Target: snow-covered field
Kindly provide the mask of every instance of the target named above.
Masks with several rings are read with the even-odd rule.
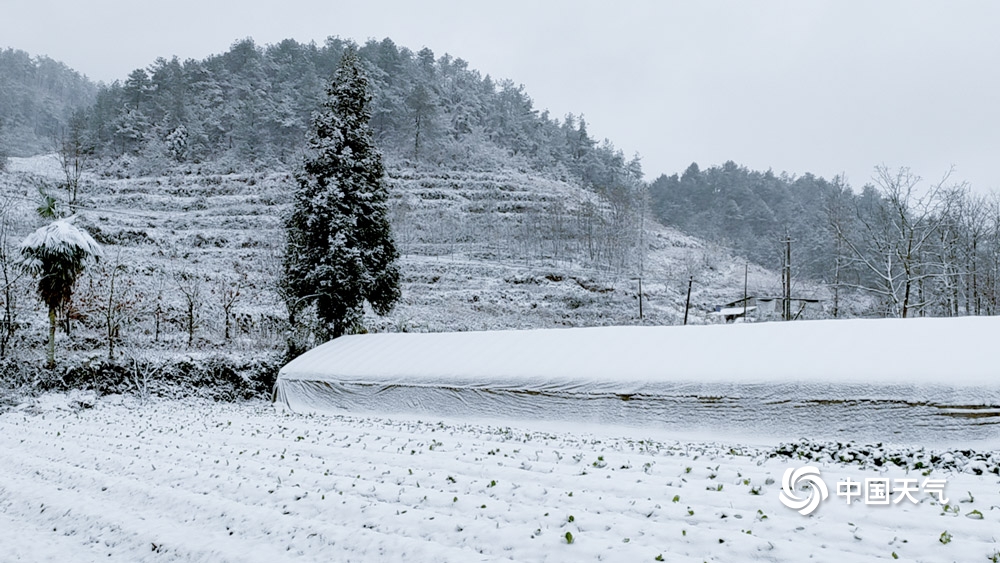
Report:
[[[538,561],[749,561],[864,561],[868,560],[981,561],[1000,560],[1000,478],[992,474],[975,475],[976,464],[957,465],[967,472],[932,470],[929,476],[947,480],[945,506],[924,491],[891,506],[848,505],[836,493],[836,482],[850,478],[926,479],[922,471],[815,462],[831,494],[812,515],[803,516],[779,502],[783,472],[806,463],[768,456],[769,447],[677,441],[668,434],[599,426],[503,425],[430,419],[305,415],[278,412],[262,401],[239,404],[169,401],[140,404],[133,398],[51,394],[29,401],[0,416],[0,561]]]

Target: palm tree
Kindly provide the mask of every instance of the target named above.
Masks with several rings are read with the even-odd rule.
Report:
[[[49,339],[47,353],[47,368],[55,368],[54,354],[55,350],[56,311],[70,300],[76,279],[90,261],[98,259],[102,254],[101,248],[89,234],[72,224],[70,218],[58,220],[38,229],[27,237],[20,245],[20,251],[25,269],[39,278],[37,292],[49,310]]]

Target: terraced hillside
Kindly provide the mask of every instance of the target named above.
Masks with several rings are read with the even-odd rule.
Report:
[[[695,276],[691,322],[707,322],[710,308],[743,293],[743,262],[716,248],[647,220],[641,235],[614,230],[610,203],[568,182],[508,168],[490,172],[460,171],[424,171],[390,166],[391,209],[394,230],[402,255],[403,299],[389,317],[366,317],[369,331],[428,331],[626,324],[639,323],[638,276],[643,278],[643,323],[674,324],[681,322],[688,276]],[[101,325],[113,272],[123,315],[122,341],[141,348],[232,351],[281,349],[284,309],[276,290],[284,244],[282,222],[294,181],[287,171],[224,175],[177,175],[120,179],[90,178],[83,191],[77,221],[105,245],[105,259],[80,282],[72,315],[83,329],[72,332],[72,346],[80,350],[99,349],[102,340]],[[56,181],[58,172],[50,158],[15,159],[0,181],[18,209],[19,231],[25,232],[41,223],[30,210],[37,205],[39,183]],[[750,289],[774,289],[781,283],[777,274],[751,267]],[[22,299],[22,319],[41,324],[44,315],[32,299]],[[37,326],[24,333],[37,345],[45,332]],[[648,249],[640,261],[637,248]]]

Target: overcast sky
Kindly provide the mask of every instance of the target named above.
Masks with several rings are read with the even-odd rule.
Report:
[[[938,180],[954,164],[953,180],[967,180],[978,190],[1000,188],[997,158],[1000,148],[1000,2],[833,1],[827,2],[723,2],[495,0],[487,2],[463,1],[215,0],[126,1],[112,0],[3,0],[0,22],[0,44],[60,60],[94,80],[113,81],[161,56],[200,59],[226,50],[237,38],[252,37],[261,45],[291,38],[304,42],[335,36],[362,41],[387,37],[415,51],[423,47],[462,58],[483,73],[524,84],[538,109],[549,109],[554,116],[584,113],[593,136],[609,138],[629,155],[639,152],[648,179],[683,171],[693,161],[704,167],[730,160],[752,168],[831,177],[842,172],[855,188],[869,181],[874,165],[908,166],[928,180]]]

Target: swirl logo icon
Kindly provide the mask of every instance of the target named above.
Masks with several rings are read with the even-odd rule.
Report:
[[[806,466],[798,469],[789,468],[784,472],[782,480],[782,488],[779,501],[787,507],[797,511],[804,516],[813,512],[823,500],[828,499],[828,488],[820,476],[820,471],[817,467]],[[796,489],[801,481],[809,482],[811,487],[808,497],[804,498],[799,497]]]

